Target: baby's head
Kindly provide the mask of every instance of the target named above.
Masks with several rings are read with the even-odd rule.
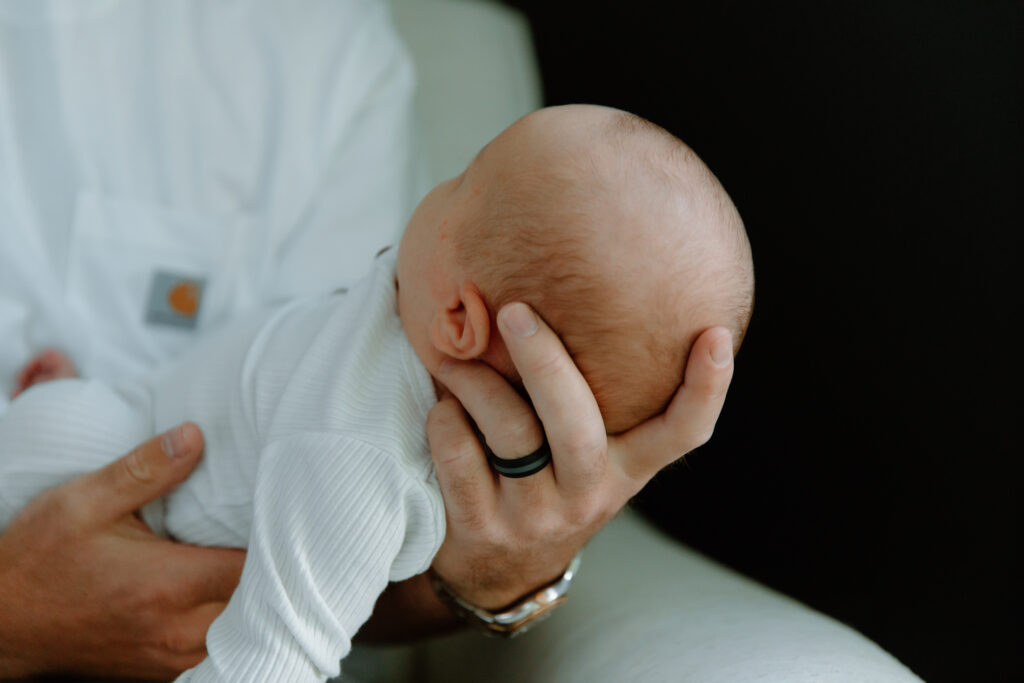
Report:
[[[483,360],[514,382],[519,380],[495,325],[496,313],[506,302],[528,303],[557,332],[594,392],[609,434],[620,432],[663,410],[680,384],[690,346],[703,330],[716,325],[728,326],[738,349],[750,317],[753,298],[753,269],[749,245],[739,214],[715,177],[688,147],[661,128],[628,113],[603,107],[576,105],[543,109],[520,119],[483,148],[462,174],[434,188],[419,205],[404,234],[398,256],[399,309],[405,332],[432,376],[446,357]]]

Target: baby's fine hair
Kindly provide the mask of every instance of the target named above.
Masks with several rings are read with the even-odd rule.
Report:
[[[456,258],[474,279],[493,314],[512,300],[530,304],[558,334],[592,389],[609,433],[621,432],[663,410],[681,383],[690,348],[700,332],[714,325],[727,325],[738,350],[752,313],[754,285],[750,246],[740,217],[721,184],[687,145],[660,127],[633,114],[604,108],[593,124],[574,139],[559,139],[550,152],[514,159],[485,187],[483,207],[455,239]]]

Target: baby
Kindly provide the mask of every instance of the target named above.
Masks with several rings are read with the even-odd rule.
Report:
[[[0,530],[38,491],[110,461],[143,439],[187,419],[196,420],[205,436],[207,454],[194,474],[169,496],[142,510],[142,517],[154,530],[186,542],[249,548],[241,584],[207,636],[209,657],[181,680],[321,680],[339,673],[339,662],[388,581],[401,580],[427,570],[445,535],[445,511],[428,454],[424,424],[442,384],[437,380],[444,359],[479,359],[519,382],[495,325],[495,313],[507,302],[526,301],[557,331],[593,390],[609,433],[621,432],[661,411],[678,387],[691,343],[708,326],[727,325],[739,346],[752,309],[753,277],[749,245],[739,216],[722,187],[692,151],[669,133],[631,114],[591,105],[543,109],[518,121],[483,148],[462,174],[436,187],[420,202],[398,247],[379,256],[370,274],[347,293],[302,300],[248,317],[210,335],[178,360],[141,382],[113,385],[78,378],[38,383],[13,402],[0,427]],[[23,372],[22,385],[73,374],[67,360],[51,354]]]

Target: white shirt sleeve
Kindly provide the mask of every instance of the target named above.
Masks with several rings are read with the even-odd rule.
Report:
[[[340,661],[350,650],[352,636],[371,614],[374,603],[388,583],[425,571],[442,540],[435,509],[429,503],[426,487],[394,458],[369,445],[345,436],[326,434],[296,435],[270,444],[262,454],[254,503],[254,519],[246,562],[240,583],[223,614],[214,622],[207,636],[208,659],[182,675],[178,681],[322,681],[340,673]]]

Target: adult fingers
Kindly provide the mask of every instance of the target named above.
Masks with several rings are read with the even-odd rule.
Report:
[[[662,468],[710,439],[722,408],[733,372],[732,341],[730,331],[722,326],[704,331],[693,345],[686,367],[684,381],[665,412],[613,439],[610,448],[615,465],[638,489]]]
[[[227,601],[217,601],[202,604],[188,611],[175,622],[173,639],[175,648],[184,653],[193,652],[201,653],[200,661],[206,654],[205,642],[207,633],[214,620],[222,613],[227,606]]]
[[[173,679],[184,671],[197,665],[207,656],[206,643],[206,635],[211,625],[227,606],[227,602],[212,602],[199,605],[182,613],[166,619],[159,625],[158,629],[149,635],[151,642],[140,647],[135,661],[130,664],[132,668],[122,672],[128,675],[140,675],[139,664],[147,658],[152,662],[151,666],[152,670],[146,673],[155,678]]]
[[[445,504],[447,514],[469,525],[479,525],[493,516],[496,491],[495,476],[487,463],[486,458],[469,421],[469,417],[454,397],[444,397],[428,413],[427,426],[428,444]]]
[[[498,327],[513,362],[518,370],[544,428],[552,452],[554,477],[561,491],[566,495],[584,494],[603,478],[606,466],[607,442],[602,418],[592,392],[557,336],[529,307],[521,303],[505,305],[498,313]]]
[[[202,452],[203,444],[201,432],[194,423],[184,423],[141,444],[126,455],[103,468],[79,477],[56,490],[74,519],[84,525],[102,525],[113,521],[139,508],[164,494],[187,477],[195,467]]]
[[[176,545],[174,559],[178,572],[172,572],[174,583],[186,607],[201,603],[222,602],[229,600],[239,583],[244,565],[246,554],[244,550],[231,548],[222,548]]]
[[[488,447],[499,457],[512,459],[530,454],[540,447],[544,438],[544,433],[537,418],[529,404],[501,375],[488,365],[476,361],[461,362],[446,362],[441,370],[440,379],[473,419],[479,429],[485,437]]]
[[[471,416],[489,449],[499,458],[514,459],[532,454],[544,444],[544,433],[540,423],[530,404],[497,371],[483,363],[471,361],[445,363],[439,378],[455,396],[463,408]],[[500,477],[498,480],[502,498],[515,508],[535,501],[539,492],[553,481],[550,467],[533,475],[519,478]]]

